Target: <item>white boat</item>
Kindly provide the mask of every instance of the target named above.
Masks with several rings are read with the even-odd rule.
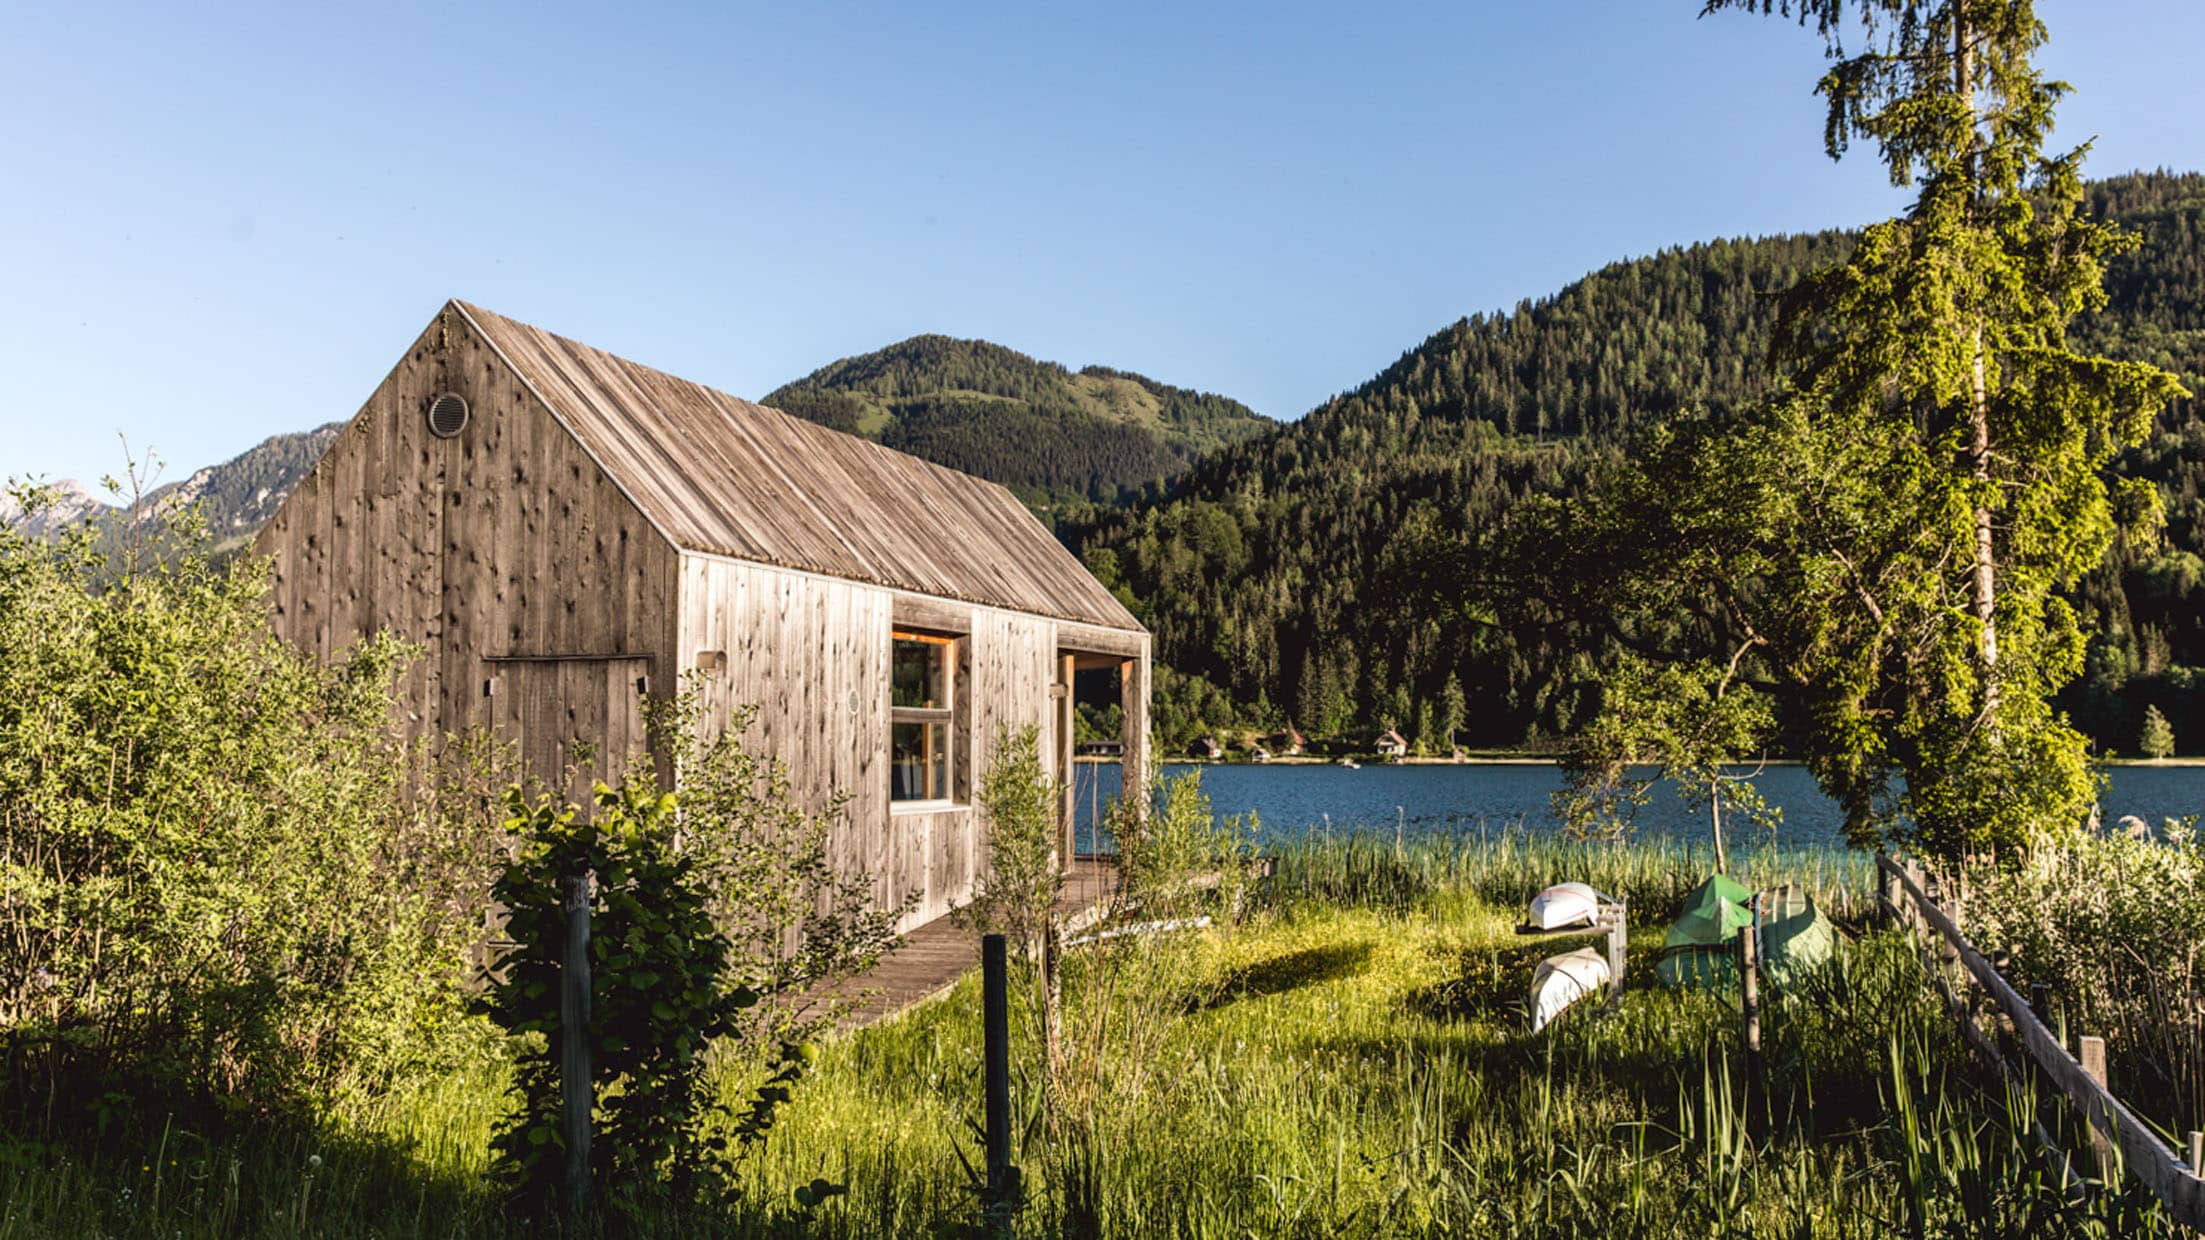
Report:
[[[1548,931],[1574,926],[1595,924],[1603,897],[1586,883],[1568,882],[1547,888],[1534,897],[1529,906],[1527,928]]]
[[[1338,764],[1348,769],[1359,769],[1359,764],[1351,758],[1342,758]]]
[[[1579,1000],[1597,994],[1610,983],[1611,973],[1606,959],[1594,948],[1585,948],[1545,959],[1536,969],[1530,988],[1533,1033],[1541,1031]]]

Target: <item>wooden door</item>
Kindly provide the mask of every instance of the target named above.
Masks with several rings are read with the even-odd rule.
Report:
[[[642,656],[539,656],[490,659],[493,699],[491,714],[494,730],[514,743],[533,776],[577,805],[588,805],[592,785],[599,780],[617,787],[648,746],[642,705],[648,690],[648,659]]]

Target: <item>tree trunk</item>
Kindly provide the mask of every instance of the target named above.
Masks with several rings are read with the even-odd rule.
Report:
[[[1994,728],[2001,697],[1997,631],[1995,614],[1996,576],[1991,512],[1984,494],[1991,479],[1987,370],[1979,308],[1969,309],[1978,319],[1971,332],[1970,442],[1971,472],[1980,492],[1972,510],[1975,541],[1970,587],[1972,609],[1979,623],[1978,662],[1983,685],[1981,718]],[[1976,211],[1974,180],[1977,174],[1974,129],[1977,120],[1974,106],[1972,32],[1963,7],[1956,4],[1954,27],[1954,88],[1970,118],[1970,148],[1967,154],[1971,225]]]
[[[1720,774],[1710,779],[1710,807],[1716,865],[1716,873],[1727,874],[1727,862],[1723,837],[1720,807]]]

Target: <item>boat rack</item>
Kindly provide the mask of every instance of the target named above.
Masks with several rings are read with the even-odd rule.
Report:
[[[1619,1005],[1624,988],[1627,947],[1627,927],[1626,902],[1603,900],[1598,906],[1593,923],[1546,930],[1527,923],[1516,927],[1515,934],[1526,939],[1546,940],[1593,935],[1605,935],[1607,942],[1607,958],[1610,974],[1608,1006]]]

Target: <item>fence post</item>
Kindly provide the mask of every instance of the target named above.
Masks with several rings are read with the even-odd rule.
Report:
[[[1010,1117],[1006,955],[1005,937],[1000,934],[987,934],[982,939],[985,1100],[985,1163],[986,1189],[991,1206],[1005,1199],[1009,1176]]]
[[[1609,920],[1607,950],[1611,979],[1609,1003],[1611,1007],[1620,1004],[1625,986],[1625,970],[1627,962],[1627,904],[1606,910],[1605,915]]]
[[[2100,1088],[2107,1088],[2108,1078],[2105,1044],[2102,1037],[2084,1035],[2078,1038],[2078,1059],[2083,1070]],[[2086,1115],[2086,1124],[2099,1168],[2101,1182],[2112,1184],[2116,1168],[2112,1143]]]
[[[2196,1178],[2205,1178],[2205,1132],[2193,1130],[2188,1133],[2187,1149],[2190,1174]]]
[[[1762,1132],[1762,1112],[1767,1104],[1762,1054],[1758,984],[1758,900],[1753,903],[1755,919],[1737,933],[1736,952],[1741,991],[1742,1036],[1745,1070],[1745,1099],[1749,1131],[1757,1135]]]
[[[563,879],[563,909],[566,920],[565,958],[561,972],[562,1116],[566,1151],[565,1184],[570,1209],[578,1213],[587,1208],[590,1186],[592,1088],[589,1036],[591,982],[589,960],[591,878],[587,873]]]

